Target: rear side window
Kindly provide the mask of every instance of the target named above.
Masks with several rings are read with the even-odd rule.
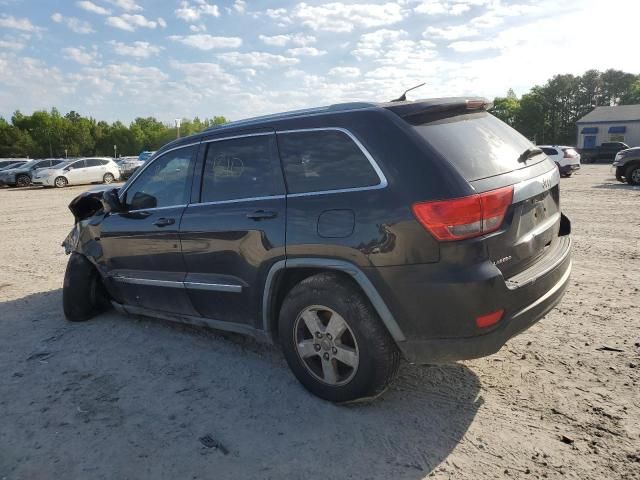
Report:
[[[303,193],[335,190],[373,186],[378,185],[381,181],[371,163],[356,143],[347,135],[343,132],[335,130],[320,130],[316,131],[306,131],[278,134],[278,145],[285,173],[289,193]]]
[[[87,159],[86,162],[86,166],[89,167],[94,167],[103,165],[103,161],[98,159]]]
[[[545,147],[541,148],[546,155],[556,155],[558,154],[557,150],[556,150],[552,148],[543,148]]]
[[[243,137],[232,139],[212,142],[208,143],[202,187],[201,202],[225,201],[246,198],[278,195],[284,193],[284,187],[281,169],[278,163],[275,151],[275,141],[274,134]]]
[[[545,155],[538,155],[530,158],[526,163],[517,161],[519,157],[526,149],[534,147],[531,142],[515,130],[488,113],[482,113],[459,115],[442,120],[413,127],[438,153],[455,166],[467,181],[472,181],[506,173],[533,165],[546,159]]]

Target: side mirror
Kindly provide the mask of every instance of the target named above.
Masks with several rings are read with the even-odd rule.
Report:
[[[132,210],[141,210],[153,208],[157,207],[157,198],[152,195],[147,194],[142,192],[136,192],[131,200],[130,204]]]
[[[67,172],[71,170],[71,169],[70,167],[66,167],[62,170],[65,172]]]
[[[103,209],[105,213],[114,213],[124,211],[125,207],[120,200],[118,195],[119,189],[115,188],[104,192],[102,198]]]

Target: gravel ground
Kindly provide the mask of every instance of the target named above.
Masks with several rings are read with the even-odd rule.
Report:
[[[85,324],[66,324],[61,307],[61,286],[66,259],[60,244],[72,225],[67,205],[84,187],[62,189],[0,189],[0,475],[0,479],[203,478],[308,479],[414,479],[555,478],[592,479],[640,478],[640,189],[617,183],[605,165],[585,165],[578,175],[561,181],[563,209],[573,221],[574,263],[572,282],[562,303],[536,326],[507,344],[499,353],[488,358],[444,366],[403,366],[397,382],[375,403],[347,407],[330,404],[308,394],[291,375],[278,349],[239,337],[147,319],[128,318],[111,311]]]

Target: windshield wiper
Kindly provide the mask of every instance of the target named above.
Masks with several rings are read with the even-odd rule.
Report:
[[[518,162],[525,162],[529,159],[533,157],[543,153],[543,152],[540,148],[536,147],[531,147],[527,149],[518,157]]]

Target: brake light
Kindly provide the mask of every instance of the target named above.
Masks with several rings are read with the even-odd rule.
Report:
[[[505,309],[502,309],[476,318],[476,324],[478,328],[487,328],[494,325],[502,318]]]
[[[579,154],[573,149],[565,149],[564,152],[563,158],[573,158],[577,156]]]
[[[413,205],[412,210],[417,220],[440,241],[452,241],[475,237],[492,232],[500,228],[507,210],[512,201],[513,195],[513,185],[491,191],[460,198],[439,201],[421,202]]]

